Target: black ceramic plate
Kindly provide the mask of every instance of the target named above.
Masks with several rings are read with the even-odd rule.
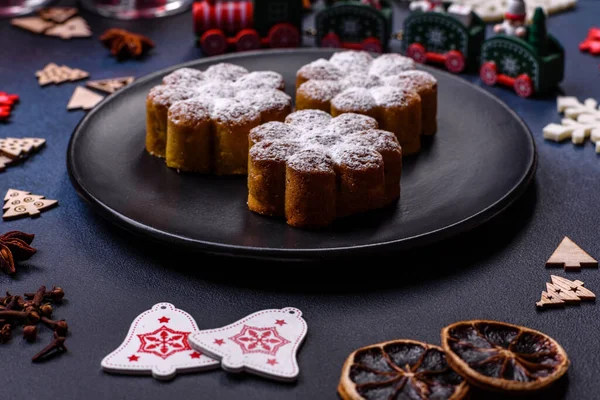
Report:
[[[182,66],[204,69],[217,62],[237,63],[251,70],[275,70],[285,77],[288,93],[293,94],[296,70],[319,57],[329,58],[333,51],[314,49],[246,53],[199,60],[176,66],[145,77],[106,99],[83,119],[72,136],[68,151],[68,166],[72,182],[78,192],[98,213],[124,228],[152,239],[205,251],[243,256],[302,259],[406,248],[434,242],[476,227],[499,213],[520,196],[534,176],[536,164],[535,146],[529,130],[516,114],[495,97],[461,79],[435,69],[426,69],[439,79],[439,132],[419,155],[404,162],[401,198],[397,205],[338,221],[323,231],[309,231],[288,227],[283,219],[260,216],[249,211],[246,204],[247,190],[245,177],[222,177],[179,174],[165,166],[162,160],[150,156],[144,151],[145,128],[145,97],[151,87],[160,83],[163,76]]]

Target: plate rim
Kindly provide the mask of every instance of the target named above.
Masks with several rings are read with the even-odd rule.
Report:
[[[163,231],[140,223],[118,212],[102,202],[86,189],[77,174],[74,162],[75,142],[84,132],[83,127],[104,105],[120,96],[126,95],[133,85],[128,86],[106,97],[83,117],[72,132],[67,148],[66,164],[70,181],[78,195],[100,216],[123,229],[146,239],[165,244],[218,255],[276,260],[298,261],[363,254],[376,251],[382,252],[403,250],[428,245],[445,240],[450,237],[460,235],[486,223],[500,214],[514,203],[523,195],[534,179],[538,162],[537,147],[531,131],[523,119],[511,108],[495,95],[468,81],[443,70],[420,64],[419,69],[432,70],[471,87],[488,97],[511,114],[525,130],[532,151],[527,170],[518,182],[497,201],[480,211],[451,225],[435,230],[405,238],[376,243],[326,248],[309,248],[299,249],[244,246],[193,239]],[[204,63],[233,62],[237,59],[262,55],[266,53],[283,56],[301,53],[330,54],[344,49],[302,48],[298,49],[273,49],[233,53],[212,57],[204,57],[161,69],[136,79],[134,83],[142,83],[167,74],[177,69]]]

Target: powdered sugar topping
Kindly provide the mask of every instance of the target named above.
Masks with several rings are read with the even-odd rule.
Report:
[[[219,80],[232,81],[232,82],[249,73],[249,71],[245,68],[234,64],[226,63],[219,63],[209,67],[205,72],[206,78],[210,80]]]
[[[415,62],[411,58],[393,53],[388,54],[384,54],[376,58],[372,63],[368,73],[382,77],[396,75],[402,72],[415,69]]]
[[[433,90],[437,84],[437,79],[432,75],[424,71],[415,70],[413,71],[406,71],[396,75],[384,78],[387,85],[414,89],[418,92],[422,90]]]
[[[304,66],[297,72],[297,76],[301,77],[307,80],[313,79],[324,80],[338,80],[342,78],[343,74],[338,67],[337,67],[329,61],[324,59],[319,59]]]
[[[173,104],[169,109],[169,118],[172,123],[178,124],[182,123],[195,125],[210,120],[210,115],[211,103],[201,98],[193,98],[187,100],[179,101]]]
[[[163,106],[168,108],[174,103],[178,101],[190,99],[190,98],[199,96],[201,94],[196,90],[182,86],[160,85],[152,88],[148,94],[148,99],[152,101],[155,105]]]
[[[366,51],[342,51],[336,53],[330,58],[330,62],[336,66],[345,74],[349,74],[356,73],[363,74],[367,72],[374,58]]]
[[[364,115],[349,113],[333,118],[327,113],[317,110],[303,110],[290,114],[287,118],[285,123],[274,122],[265,124],[255,128],[250,132],[250,139],[256,144],[251,148],[250,155],[251,159],[266,160],[271,156],[282,162],[282,153],[277,151],[272,147],[286,144],[285,150],[288,166],[295,169],[305,171],[329,171],[333,163],[338,165],[357,170],[375,168],[382,165],[382,157],[377,150],[402,152],[394,133],[378,130],[377,120]]]
[[[205,79],[204,73],[198,70],[190,68],[181,68],[168,75],[163,78],[163,84],[172,85],[184,85],[190,87],[197,85],[202,83]]]
[[[242,76],[236,80],[234,84],[237,90],[258,89],[272,89],[283,90],[285,84],[282,76],[278,73],[271,71],[255,71]]]
[[[242,103],[235,99],[222,98],[213,100],[213,106],[211,109],[211,117],[215,120],[221,122],[226,122],[232,124],[240,124],[251,121],[260,121],[260,114],[257,110],[250,106]]]
[[[377,105],[374,98],[369,89],[357,87],[354,87],[347,89],[334,97],[331,103],[332,107],[342,112],[367,112],[373,109]]]

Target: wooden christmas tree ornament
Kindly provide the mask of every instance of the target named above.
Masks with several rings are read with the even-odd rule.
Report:
[[[554,275],[551,275],[551,279],[554,286],[560,288],[564,291],[572,293],[582,300],[594,301],[596,297],[595,294],[588,289],[584,287],[584,282],[578,280],[572,281],[565,278]]]
[[[546,267],[564,267],[564,271],[579,271],[583,267],[598,267],[598,262],[566,236],[546,263]]]
[[[45,144],[45,140],[38,138],[24,138],[20,139],[12,138],[6,138],[4,139],[0,139],[0,172],[3,172],[7,166],[18,162],[26,158],[31,153],[35,152]]]
[[[79,69],[73,69],[65,65],[59,66],[54,63],[50,63],[45,66],[43,70],[35,72],[39,85],[44,86],[51,83],[58,84],[69,81],[71,82],[83,79],[89,77],[89,73]]]
[[[572,292],[568,290],[566,290],[551,283],[546,283],[547,293],[558,298],[567,303],[577,304],[582,300]]]
[[[87,23],[82,17],[76,17],[69,20],[63,24],[57,25],[45,31],[44,34],[50,36],[55,36],[60,37],[63,39],[79,38],[83,38],[92,36],[92,33]]]
[[[539,308],[548,308],[563,307],[566,303],[557,296],[548,293],[544,291],[543,291],[541,295],[541,297],[540,301],[536,302],[536,306]]]
[[[96,106],[104,97],[89,90],[79,85],[75,90],[67,106],[67,110],[74,110],[78,109],[89,110]]]
[[[87,87],[102,91],[111,94],[125,86],[129,85],[134,81],[135,77],[121,77],[117,78],[107,79],[103,80],[89,81],[86,84]]]
[[[43,19],[47,21],[52,21],[58,24],[62,24],[79,13],[76,8],[59,7],[53,7],[49,8],[42,9],[38,11],[38,15]]]
[[[5,156],[1,155],[0,156],[0,172],[3,172],[6,168],[6,166],[10,165],[13,161],[13,160]]]
[[[56,200],[45,199],[44,196],[32,195],[30,192],[12,189],[9,189],[4,199],[5,204],[3,208],[4,212],[3,217],[4,220],[15,219],[27,216],[38,217],[42,211],[44,211],[58,204]]]
[[[10,21],[11,25],[21,28],[34,33],[40,34],[50,28],[55,26],[55,23],[45,20],[39,17],[27,17],[23,18],[15,18]]]

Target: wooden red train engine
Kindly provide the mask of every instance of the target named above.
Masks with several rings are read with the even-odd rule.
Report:
[[[244,1],[220,0],[203,0],[193,4],[194,29],[198,39],[198,44],[206,55],[210,56],[224,53],[230,48],[240,51],[252,50],[264,47],[278,48],[297,47],[301,44],[301,32],[303,9],[302,0],[266,0]]]

